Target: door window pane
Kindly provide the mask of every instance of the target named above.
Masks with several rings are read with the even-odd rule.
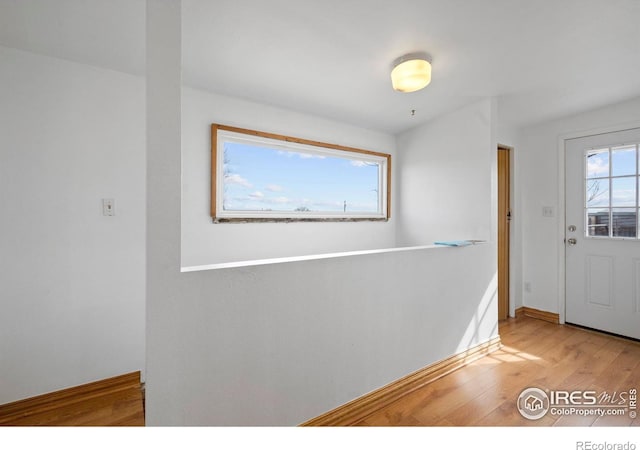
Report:
[[[611,203],[613,207],[628,206],[632,207],[636,205],[636,176],[631,177],[613,178],[611,181],[612,186]]]
[[[612,176],[617,176],[634,175],[637,173],[636,160],[636,152],[635,145],[631,147],[623,147],[612,150]]]
[[[638,144],[626,144],[614,147],[586,150],[584,161],[585,165],[584,172],[586,236],[618,238],[639,238],[640,226],[638,217],[640,213],[639,194],[639,181],[640,149]]]
[[[586,180],[586,205],[588,208],[595,207],[609,207],[609,181],[608,177],[603,179],[590,179]]]
[[[636,208],[614,208],[612,212],[612,237],[630,237],[635,238],[637,229],[637,212]]]
[[[609,208],[605,208],[601,209],[587,209],[587,236],[609,236]]]
[[[587,160],[587,178],[604,177],[609,177],[609,153],[608,149],[600,149],[598,150],[592,150],[588,152],[586,156]]]

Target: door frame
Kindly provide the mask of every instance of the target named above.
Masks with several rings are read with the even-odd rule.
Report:
[[[511,219],[507,223],[507,258],[505,272],[507,280],[506,305],[504,305],[506,317],[504,318],[515,317],[515,310],[513,301],[514,297],[513,268],[512,264],[513,244],[514,240],[513,231],[511,224]],[[513,148],[509,146],[498,144],[496,151],[496,161],[500,151],[506,151],[508,156],[507,174],[508,180],[506,187],[508,198],[508,210],[513,217],[513,206],[514,194],[513,196],[514,178],[513,174],[514,168],[514,161]],[[500,304],[505,301],[498,296],[498,303],[500,311]],[[500,272],[498,272],[498,286],[500,286]],[[498,232],[497,244],[500,244],[500,237]],[[499,169],[497,172],[498,180],[501,175]],[[500,229],[499,223],[501,219],[497,217],[498,223],[498,229]],[[499,201],[499,180],[497,197]],[[500,258],[500,248],[498,248],[498,258]],[[498,213],[500,208],[498,204]]]
[[[594,128],[582,131],[577,131],[561,134],[558,138],[558,211],[558,236],[559,240],[558,245],[558,303],[559,323],[564,325],[566,313],[566,249],[565,245],[566,213],[566,203],[565,198],[566,192],[565,159],[566,155],[565,144],[566,140],[585,137],[602,134],[612,133],[640,127],[640,121],[633,121],[620,124]]]

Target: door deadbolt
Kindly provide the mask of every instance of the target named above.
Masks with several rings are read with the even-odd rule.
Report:
[[[571,225],[568,227],[568,231],[571,232],[575,232],[577,228],[576,227],[575,225]]]

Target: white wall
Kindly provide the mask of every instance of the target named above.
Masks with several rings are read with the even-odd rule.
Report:
[[[148,63],[147,96],[148,137],[147,196],[147,424],[152,425],[293,425],[319,414],[423,366],[496,336],[497,330],[497,308],[495,298],[495,250],[492,245],[400,251],[379,254],[198,272],[180,273],[180,206],[181,200],[180,145],[180,5],[173,0],[147,2],[148,21],[147,38]],[[482,166],[486,177],[490,177],[490,166]]]
[[[182,138],[183,190],[182,213],[182,265],[186,267],[208,264],[291,256],[395,247],[395,204],[392,198],[392,218],[387,222],[316,223],[257,223],[233,224],[229,223],[213,224],[210,214],[210,156],[211,146],[210,127],[212,123],[218,123],[388,153],[392,154],[392,169],[395,162],[395,138],[387,134],[359,128],[320,118],[187,88],[182,89]]]
[[[559,217],[565,213],[558,210],[559,197],[558,143],[561,136],[570,133],[584,132],[588,134],[593,130],[608,127],[623,129],[630,123],[640,124],[640,97],[625,102],[525,128],[521,130],[517,164],[517,181],[520,193],[521,211],[519,225],[522,229],[523,255],[523,282],[531,282],[531,292],[524,292],[524,305],[546,311],[559,313],[559,275],[560,269],[558,259],[564,236],[559,231]],[[554,206],[556,215],[552,218],[542,217],[542,206]]]
[[[494,248],[488,244],[462,248],[435,248],[240,268],[186,273],[176,279],[168,297],[154,299],[156,310],[164,309],[149,325],[152,334],[149,339],[149,369],[147,381],[147,424],[155,425],[295,425],[325,412],[423,367],[486,341],[498,334]]]
[[[492,100],[484,100],[415,128],[398,136],[399,166],[397,179],[399,184],[398,219],[398,245],[403,246],[430,244],[438,240],[479,239],[495,241],[492,231],[492,182],[491,173],[496,157],[492,127]]]
[[[0,404],[144,368],[144,251],[145,197],[144,79],[0,47],[0,202],[3,208],[0,228]],[[101,200],[104,196],[116,200],[116,217],[102,217]]]

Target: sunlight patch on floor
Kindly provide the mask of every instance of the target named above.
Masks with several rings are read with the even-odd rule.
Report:
[[[509,362],[520,362],[541,360],[540,357],[530,354],[508,346],[504,346],[499,350],[494,352],[474,362],[473,365],[494,365]]]
[[[504,361],[501,361],[495,358],[495,354],[491,354],[483,357],[473,362],[472,365],[476,365],[480,366],[485,365],[495,365],[500,364]]]
[[[508,346],[503,346],[500,351],[503,352],[509,353],[510,355],[518,358],[518,360],[523,360],[532,361],[541,360],[541,358],[537,356],[519,350]]]

